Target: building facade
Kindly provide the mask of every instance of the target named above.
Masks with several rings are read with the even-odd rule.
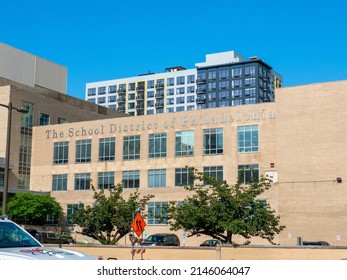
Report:
[[[188,175],[190,166],[233,184],[240,178],[246,183],[251,179],[265,174],[273,179],[272,188],[258,198],[266,200],[281,218],[281,223],[287,227],[276,237],[275,242],[282,245],[295,245],[298,237],[308,240],[324,240],[333,245],[347,245],[347,230],[344,225],[347,221],[346,207],[347,195],[346,183],[347,169],[345,162],[347,147],[347,133],[343,132],[347,124],[346,108],[347,102],[347,81],[332,82],[276,89],[276,102],[262,103],[162,114],[160,119],[152,115],[91,121],[34,127],[32,166],[30,190],[50,192],[62,205],[68,218],[75,206],[91,205],[93,201],[92,183],[98,188],[107,189],[118,183],[123,183],[125,196],[136,189],[142,194],[155,194],[154,198],[148,203],[145,235],[157,232],[169,232],[169,225],[154,215],[155,209],[172,201],[182,201],[189,193],[182,186],[192,183]],[[186,239],[184,232],[178,232],[183,244],[198,245],[206,236]],[[253,239],[252,244],[266,244],[265,240]]]
[[[170,112],[177,112],[238,105],[271,102],[275,100],[274,89],[282,86],[282,77],[263,61],[254,56],[247,61],[240,55],[233,51],[206,55],[206,62],[196,63],[196,69],[186,69],[180,66],[167,68],[164,73],[150,73],[133,77],[90,83],[86,84],[86,100],[103,106],[135,116],[155,114]]]
[[[26,109],[29,113],[23,114],[19,113],[15,110],[12,111],[11,132],[11,141],[9,183],[8,189],[10,194],[19,191],[28,191],[30,185],[33,127],[54,124],[59,124],[86,120],[101,119],[120,116],[125,116],[124,114],[66,95],[66,68],[54,63],[14,48],[10,46],[0,43],[0,104],[7,106],[11,103],[13,107]],[[0,130],[4,133],[0,133],[0,185],[1,197],[4,184],[5,159],[6,155],[6,134],[8,123],[8,109],[0,105]]]

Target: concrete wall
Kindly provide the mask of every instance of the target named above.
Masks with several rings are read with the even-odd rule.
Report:
[[[237,247],[223,246],[219,248],[182,247],[178,248],[172,247],[153,247],[147,248],[143,254],[134,254],[134,260],[141,260],[141,256],[143,260],[339,260],[347,257],[347,247],[333,247],[329,248],[321,247],[281,247],[277,246],[269,247]],[[63,248],[84,252],[96,257],[101,257],[105,260],[109,259],[128,260],[132,260],[132,247],[114,246],[67,245],[63,245]]]
[[[67,84],[67,68],[23,51],[2,43],[0,43],[0,77],[32,87],[38,86],[66,94]]]

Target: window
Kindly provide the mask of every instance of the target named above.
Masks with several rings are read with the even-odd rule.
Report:
[[[176,132],[175,152],[176,156],[193,156],[194,154],[194,131],[190,130],[192,131],[186,131]]]
[[[100,138],[99,141],[99,161],[111,161],[115,159],[115,138],[113,137],[109,137],[111,138]]]
[[[185,102],[185,97],[177,97],[176,100],[176,104],[184,104]]]
[[[246,66],[245,69],[245,75],[248,76],[254,76],[255,74],[255,66]]]
[[[236,79],[238,80],[233,80],[232,83],[232,88],[239,87],[243,86],[242,85],[242,80],[240,79]]]
[[[111,93],[116,93],[117,91],[117,85],[112,85],[110,86],[109,87],[108,92]]]
[[[256,96],[256,88],[246,88],[245,91],[245,96]]]
[[[98,175],[98,188],[101,189],[110,189],[114,187],[114,172],[99,172]]]
[[[170,107],[166,109],[167,114],[168,113],[170,113],[174,112],[174,107]]]
[[[229,106],[229,101],[227,100],[221,100],[223,101],[219,101],[219,107],[225,107]]]
[[[209,71],[208,74],[208,79],[211,80],[215,80],[216,78],[216,71]]]
[[[219,78],[222,79],[228,79],[229,77],[229,70],[227,69],[223,69],[219,70]]]
[[[180,106],[176,107],[176,112],[179,112],[184,111],[184,106]]]
[[[100,104],[106,103],[106,97],[98,97],[97,101],[99,105]]]
[[[134,135],[136,136],[124,136],[123,141],[123,158],[124,160],[139,159],[140,157],[140,136],[138,135]]]
[[[84,208],[84,204],[82,203],[78,203],[80,204],[67,204],[67,223],[68,225],[72,225],[73,224],[72,221],[71,217],[72,217],[74,213],[76,213],[78,209],[83,208]]]
[[[195,96],[191,95],[192,96],[187,96],[187,103],[191,103],[195,102]]]
[[[259,168],[258,164],[251,164],[247,165],[239,165],[238,168],[238,178],[239,182],[244,183],[250,183],[254,181],[258,181],[259,179]]]
[[[174,84],[174,79],[175,78],[171,77],[167,79],[167,86],[173,86]]]
[[[191,187],[194,183],[194,180],[192,176],[193,170],[194,172],[193,168],[176,168],[175,171],[175,186],[185,186],[190,185]]]
[[[223,128],[214,128],[212,129],[204,129],[204,138],[203,149],[204,155],[217,154],[222,154],[223,152]]]
[[[166,157],[167,141],[167,138],[166,133],[158,133],[156,134],[149,134],[149,158],[155,158],[162,157]]]
[[[242,105],[242,99],[237,99],[232,101],[232,106],[235,106]]]
[[[259,148],[258,139],[258,125],[253,125],[249,126],[239,126],[238,129],[238,152],[257,152]]]
[[[108,102],[116,102],[117,101],[117,97],[115,96],[109,96],[108,98]]]
[[[197,75],[197,83],[206,81],[206,72],[199,72]]]
[[[128,86],[128,90],[130,91],[134,91],[136,87],[134,81],[133,83],[129,83]]]
[[[211,100],[215,100],[217,97],[217,93],[215,92],[210,92],[208,95],[208,99]]]
[[[246,79],[245,80],[245,86],[255,86],[256,84],[256,79],[254,78],[248,78]]]
[[[185,92],[185,88],[184,87],[180,87],[176,89],[176,93],[179,94],[184,94]]]
[[[151,169],[153,170],[148,170],[148,187],[151,188],[165,187],[166,185],[166,169]]]
[[[228,99],[229,97],[229,92],[227,91],[223,91],[219,92],[219,98],[222,99]]]
[[[190,83],[195,83],[195,75],[188,75],[187,77],[187,81],[188,85]]]
[[[188,86],[187,89],[187,93],[194,93],[195,91],[195,86]]]
[[[106,92],[106,88],[104,85],[103,87],[99,87],[98,89],[98,93],[99,95],[107,93]]]
[[[148,80],[147,83],[147,89],[151,89],[154,88],[155,82],[154,80]]]
[[[214,100],[213,102],[209,102],[208,104],[208,108],[216,108],[216,103]]]
[[[76,141],[76,163],[82,163],[91,162],[91,139],[87,139],[89,140],[80,140]]]
[[[53,175],[52,180],[52,191],[62,191],[67,190],[67,174],[55,174],[57,175]]]
[[[50,123],[50,116],[47,114],[41,113],[40,115],[39,124],[40,126],[49,125]]]
[[[216,82],[210,82],[209,81],[208,86],[209,91],[216,90]]]
[[[67,120],[63,118],[58,118],[58,124],[62,124],[67,123]]]
[[[147,110],[147,115],[153,115],[154,113],[154,109],[151,109]]]
[[[164,86],[164,79],[158,79],[157,81],[156,88],[163,88]]]
[[[162,224],[167,224],[167,214],[164,208],[168,206],[168,203],[166,202],[149,202],[148,205],[148,223],[149,225]]]
[[[136,170],[134,171],[123,171],[123,178],[122,180],[123,188],[139,188],[140,184],[140,171]]]
[[[187,107],[187,111],[190,111],[195,109],[195,105],[188,105]]]
[[[89,98],[87,101],[91,103],[95,104],[96,100],[95,98]]]
[[[167,98],[167,100],[166,104],[169,105],[174,104],[174,98]]]
[[[220,81],[219,84],[219,89],[229,89],[229,81],[225,80],[226,81]]]
[[[255,104],[256,102],[256,98],[245,98],[245,104]]]
[[[150,101],[147,101],[147,107],[154,107],[154,102],[156,101],[152,100],[148,100]]]
[[[68,140],[63,142],[55,142],[54,145],[54,156],[53,163],[56,164],[67,164],[68,162],[69,144]]]
[[[242,96],[242,90],[240,89],[235,89],[237,90],[232,90],[232,98],[238,98]]]
[[[176,84],[178,85],[185,84],[185,76],[180,76],[176,78]]]
[[[211,177],[215,178],[217,181],[222,182],[223,180],[223,166],[210,166],[208,167],[204,167],[203,169],[203,173],[208,176]],[[204,183],[207,184],[207,182]]]
[[[96,88],[89,88],[87,91],[87,95],[90,96],[95,96],[96,94]]]
[[[174,88],[169,88],[168,87],[167,92],[168,97],[170,95],[174,95]]]
[[[90,173],[78,173],[76,174],[75,175],[75,183],[74,190],[89,190],[90,188]]]
[[[148,91],[147,94],[147,98],[153,98],[155,93],[153,92],[155,91]]]
[[[232,78],[239,77],[242,75],[242,68],[233,68],[232,71]]]

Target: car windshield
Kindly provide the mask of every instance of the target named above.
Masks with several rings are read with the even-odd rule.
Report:
[[[152,242],[158,243],[162,242],[163,236],[152,235],[148,237],[147,240],[147,241]]]
[[[35,239],[29,234],[20,227],[13,223],[4,221],[0,221],[0,248],[22,247],[30,247],[37,246],[41,247],[42,245]]]

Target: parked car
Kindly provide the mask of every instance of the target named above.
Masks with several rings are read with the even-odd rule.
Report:
[[[330,246],[330,244],[328,242],[324,241],[303,241],[303,246]]]
[[[15,223],[4,217],[0,217],[0,260],[95,260],[96,258],[79,252],[58,248],[45,247],[27,231]]]
[[[204,242],[200,244],[200,246],[209,247],[215,247],[219,244],[223,244],[223,242],[219,240],[215,239],[208,239],[210,240],[205,240]]]
[[[140,243],[141,246],[180,246],[180,241],[177,235],[176,234],[158,233],[156,234],[150,235],[145,241]]]
[[[61,235],[55,232],[51,231],[38,231],[34,229],[28,229],[27,231],[40,242],[46,244],[70,244],[75,243],[74,239],[70,237],[64,237]]]

